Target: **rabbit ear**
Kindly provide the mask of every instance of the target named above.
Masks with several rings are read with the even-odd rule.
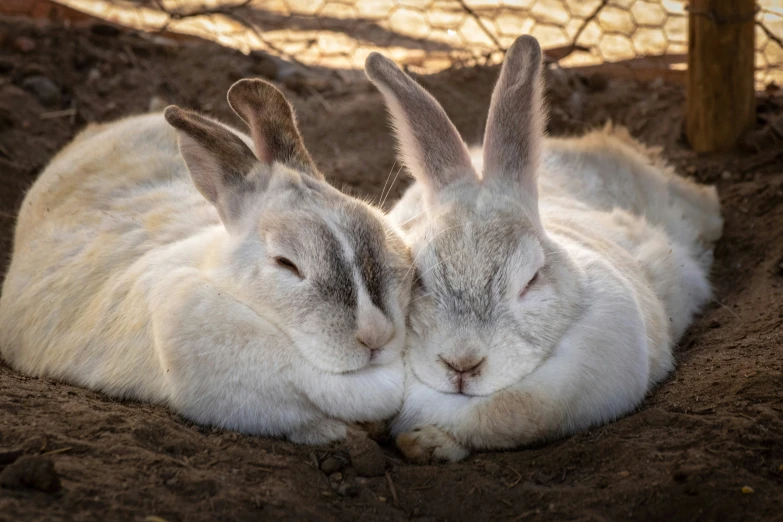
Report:
[[[537,203],[537,172],[545,122],[545,116],[542,104],[542,51],[536,39],[529,36],[518,37],[507,52],[491,101],[484,139],[484,179],[501,179],[519,183],[524,193]]]
[[[277,161],[300,172],[323,179],[305,147],[295,121],[294,110],[281,91],[266,81],[255,79],[244,79],[237,82],[229,89],[227,97],[230,105],[237,115],[248,124],[259,159],[267,165]]]
[[[367,76],[376,86],[384,97],[392,118],[396,133],[402,161],[414,177],[426,187],[430,194],[435,194],[454,181],[468,177],[477,179],[468,151],[458,132],[438,102],[418,84],[401,70],[390,60],[377,53],[371,53],[365,62],[365,69]]]
[[[260,185],[266,186],[268,179],[261,179],[262,174],[259,168],[256,176],[249,175],[256,167],[260,167],[258,160],[251,150],[237,135],[218,123],[196,113],[183,110],[175,106],[168,106],[164,112],[165,120],[179,131],[179,147],[195,186],[206,199],[216,207],[223,223],[230,230],[241,217],[244,201],[242,196],[259,191]]]

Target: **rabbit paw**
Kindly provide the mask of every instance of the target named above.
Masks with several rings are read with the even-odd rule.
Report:
[[[449,434],[435,426],[425,426],[397,435],[396,444],[408,460],[420,464],[424,464],[432,462],[439,463],[459,462],[470,454],[469,450],[460,444]]]

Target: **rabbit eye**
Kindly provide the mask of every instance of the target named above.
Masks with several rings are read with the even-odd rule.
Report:
[[[299,278],[304,279],[300,272],[298,268],[292,261],[284,257],[278,256],[274,258],[274,260],[278,266],[291,272]]]
[[[523,290],[520,292],[519,297],[521,298],[525,296],[532,285],[533,285],[538,281],[539,277],[540,269],[539,271],[534,274],[534,275],[529,281]]]

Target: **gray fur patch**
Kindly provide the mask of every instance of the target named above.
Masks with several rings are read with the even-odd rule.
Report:
[[[432,290],[438,302],[450,311],[450,315],[468,317],[480,323],[489,323],[497,320],[498,307],[503,301],[502,290],[508,285],[507,276],[504,267],[517,248],[518,240],[525,228],[518,218],[512,219],[502,216],[479,216],[470,207],[460,206],[452,210],[454,219],[444,223],[444,228],[454,227],[440,234],[430,243],[438,268],[430,272],[434,284]]]
[[[358,302],[358,293],[354,283],[352,270],[342,251],[341,245],[328,226],[320,224],[319,239],[319,248],[322,252],[322,259],[325,264],[325,277],[321,278],[313,283],[324,301],[355,310]]]
[[[367,290],[373,304],[386,315],[388,311],[384,302],[385,294],[385,287],[389,281],[382,245],[385,241],[385,231],[379,222],[371,217],[366,217],[358,212],[354,214],[349,214],[347,222],[348,231],[348,237],[355,254],[355,259],[362,282]]]

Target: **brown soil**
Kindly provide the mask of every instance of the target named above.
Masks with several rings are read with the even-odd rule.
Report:
[[[696,157],[681,144],[683,92],[678,86],[581,77],[560,71],[550,74],[551,133],[577,132],[613,118],[646,142],[664,145],[679,168],[697,179],[718,184],[724,206],[726,232],[717,249],[714,276],[717,300],[694,324],[678,349],[678,368],[671,379],[653,393],[638,412],[616,423],[537,448],[474,456],[463,463],[444,466],[408,466],[390,444],[384,445],[388,474],[363,479],[349,466],[330,478],[318,468],[344,469],[347,448],[309,448],[192,425],[161,407],[111,399],[97,393],[54,381],[25,377],[0,364],[0,468],[4,468],[0,501],[0,520],[142,520],[151,516],[169,520],[616,520],[783,520],[783,145],[761,140],[761,151],[735,155]],[[205,42],[168,45],[105,27],[95,29],[39,28],[21,20],[0,19],[0,248],[9,253],[14,216],[23,193],[56,150],[86,123],[146,110],[151,96],[160,93],[170,102],[207,111],[238,125],[223,99],[234,79],[270,72],[268,60],[244,56]],[[297,109],[305,139],[322,169],[337,186],[377,198],[395,159],[381,99],[367,83],[346,86],[335,77],[288,78],[285,88]],[[468,141],[479,140],[496,69],[453,70],[420,80],[440,99]],[[760,100],[760,125],[783,112],[783,101],[767,95]],[[393,202],[408,182],[401,173],[388,199]],[[53,461],[56,477],[41,459]],[[74,115],[51,112],[74,108]]]

